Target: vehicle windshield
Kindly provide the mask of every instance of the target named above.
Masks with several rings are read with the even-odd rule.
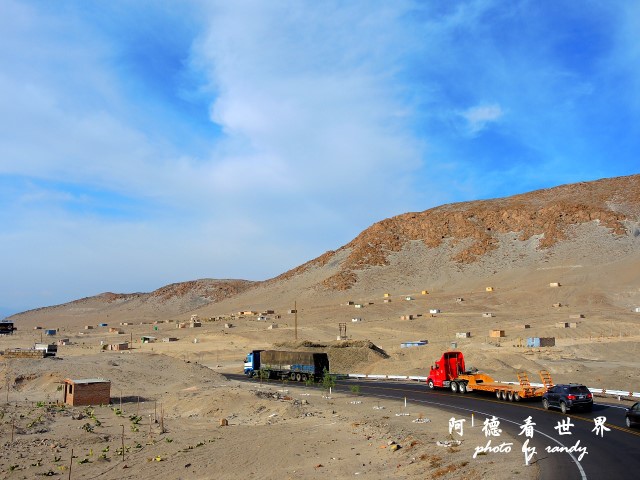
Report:
[[[575,394],[588,394],[590,393],[587,387],[582,385],[580,386],[574,386],[570,387],[570,393]]]

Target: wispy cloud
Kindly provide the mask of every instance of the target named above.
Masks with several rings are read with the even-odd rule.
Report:
[[[476,134],[485,128],[490,123],[498,121],[504,114],[504,113],[500,106],[496,104],[489,105],[484,105],[473,107],[465,111],[460,114],[467,122],[468,129],[471,134]]]

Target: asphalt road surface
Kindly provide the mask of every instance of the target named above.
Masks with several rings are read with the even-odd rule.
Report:
[[[493,416],[498,419],[500,429],[524,440],[527,428],[523,427],[527,418],[531,417],[533,435],[528,444],[528,448],[535,448],[536,453],[531,455],[530,463],[537,462],[543,480],[561,480],[640,479],[640,429],[627,429],[624,422],[624,408],[596,401],[592,412],[569,412],[565,416],[558,410],[544,410],[539,400],[515,402],[498,401],[493,395],[482,392],[455,394],[447,390],[429,390],[425,383],[412,383],[348,379],[337,381],[336,391],[350,392],[350,387],[359,385],[361,395],[398,400],[439,408],[452,413],[452,417],[468,418],[473,412],[475,424],[484,424],[485,420],[491,421]],[[503,442],[500,437],[488,436],[492,447],[498,446]],[[225,375],[231,379],[252,381],[241,375]],[[524,463],[524,453],[518,450],[508,454],[521,455]],[[599,427],[597,417],[606,417],[604,423]]]

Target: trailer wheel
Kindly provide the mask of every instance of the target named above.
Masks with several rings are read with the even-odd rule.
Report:
[[[300,382],[302,377],[300,373],[297,373],[295,377],[296,377],[296,381]]]
[[[432,379],[429,379],[427,384],[429,389],[432,390],[436,387],[435,386],[434,383]]]
[[[521,399],[521,397],[518,392],[515,392],[513,396],[513,400],[517,402],[519,402]]]
[[[459,385],[459,392],[460,394],[464,394],[467,392],[467,388],[466,383],[462,382]]]
[[[508,399],[511,403],[514,399],[514,395],[512,391],[511,391],[509,392],[508,393]]]
[[[503,401],[507,401],[507,393],[506,391],[502,391],[501,394],[501,398]]]
[[[295,380],[296,374],[292,372],[290,375],[290,380],[294,381]]]
[[[457,382],[453,381],[450,383],[450,387],[453,393],[457,393],[459,388],[459,386]]]
[[[308,378],[306,374],[303,374],[302,377],[302,381],[305,382],[306,382]]]
[[[496,393],[496,397],[498,400],[501,399],[501,394],[500,390],[496,390],[495,395]]]

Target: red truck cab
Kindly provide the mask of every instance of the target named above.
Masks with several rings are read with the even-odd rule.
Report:
[[[429,388],[432,389],[436,387],[445,388],[450,388],[450,382],[466,371],[463,352],[457,351],[448,351],[443,353],[442,357],[431,366],[427,382]]]

